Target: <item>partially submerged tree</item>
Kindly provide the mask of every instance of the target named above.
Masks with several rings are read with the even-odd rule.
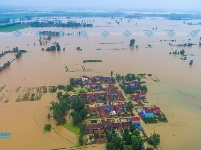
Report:
[[[190,65],[194,64],[193,63],[193,60],[191,60],[189,64]]]
[[[130,42],[129,46],[134,46],[135,42],[135,39],[131,39]]]
[[[65,101],[55,102],[51,102],[50,112],[51,111],[52,111],[52,115],[55,120],[56,120],[58,125],[62,125],[62,124],[66,123],[66,121],[65,117],[68,111],[69,110],[70,110],[69,102],[67,100]]]
[[[152,145],[156,148],[160,143],[160,135],[155,133],[151,135],[147,140],[148,143]]]

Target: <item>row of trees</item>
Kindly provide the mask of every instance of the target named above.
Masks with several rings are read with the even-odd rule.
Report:
[[[72,22],[70,21],[66,23],[63,23],[59,22],[55,23],[54,21],[50,21],[42,22],[34,21],[36,22],[29,22],[24,24],[27,25],[28,25],[32,27],[92,27],[93,25],[94,24],[82,23]]]

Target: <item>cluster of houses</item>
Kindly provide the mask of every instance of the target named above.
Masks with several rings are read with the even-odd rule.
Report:
[[[84,100],[89,104],[98,103],[118,102],[122,102],[126,100],[125,99],[122,92],[119,90],[117,86],[115,86],[110,77],[97,76],[91,77],[85,76],[83,76],[80,78],[75,79],[75,83],[78,85],[82,85],[89,89],[92,92],[83,92],[79,94],[79,97]]]
[[[118,91],[116,88],[116,91],[110,91],[104,92],[106,91],[99,92],[89,93],[83,92],[79,94],[81,95],[79,95],[82,100],[86,101],[86,103],[90,104],[97,103],[101,103],[116,102],[121,102],[125,101],[125,99],[121,91]]]
[[[93,107],[90,107],[88,106],[89,113],[94,115],[88,116],[88,119],[97,118],[112,118],[132,116],[133,114],[132,110],[129,106],[128,103],[124,102],[126,103],[119,103],[114,105],[110,104],[102,104],[96,107],[97,106]]]
[[[158,107],[145,108],[143,103],[140,101],[146,102],[146,96],[145,92],[140,92],[130,95],[130,100],[135,101],[134,107],[142,110],[138,113],[139,117],[135,116],[133,112],[120,89],[115,85],[110,77],[97,76],[91,77],[86,76],[82,76],[82,77],[74,80],[75,85],[79,85],[83,87],[83,86],[90,90],[87,92],[80,92],[78,96],[84,101],[86,101],[88,111],[90,111],[86,118],[90,121],[95,120],[86,125],[86,134],[91,135],[99,134],[104,136],[107,131],[113,129],[122,132],[124,128],[129,128],[133,126],[137,128],[138,130],[142,130],[143,135],[146,135],[142,129],[143,129],[140,123],[140,118],[152,118],[153,116],[161,113],[160,108]],[[132,89],[138,88],[140,85],[138,82],[131,81],[123,83],[123,89],[128,87]],[[91,143],[103,143],[107,140],[103,137],[94,139]]]
[[[114,121],[109,119],[107,120],[102,120],[101,122],[97,123],[90,124],[86,125],[86,134],[102,134],[102,135],[106,133],[108,131],[113,129],[117,131],[123,131],[123,129],[132,127],[133,126],[137,127],[140,130],[142,130],[142,126],[140,124],[140,118],[138,117],[131,117],[130,119],[126,119],[126,121],[125,122],[125,118],[122,122],[120,118],[119,121]],[[92,141],[92,145],[94,143],[105,143],[106,141],[106,139],[104,138],[99,138]]]

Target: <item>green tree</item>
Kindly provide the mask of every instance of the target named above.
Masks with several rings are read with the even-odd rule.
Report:
[[[71,115],[73,118],[73,123],[74,125],[78,125],[85,119],[87,114],[88,114],[88,111],[85,107],[85,102],[79,98],[78,98],[74,100],[73,100],[71,104],[71,108],[73,109],[73,113],[72,111]]]
[[[111,77],[113,77],[113,71],[111,71]]]
[[[62,96],[62,92],[58,92],[57,94],[57,98],[60,99]]]
[[[141,136],[139,135],[135,136],[137,135],[132,135],[131,139],[132,137],[132,145],[131,143],[132,150],[144,150],[144,142]]]
[[[56,102],[51,102],[50,111],[53,111],[53,115],[52,115],[55,120],[56,120],[58,125],[62,125],[62,124],[66,123],[66,121],[65,117],[67,113],[67,112],[70,108],[69,103],[66,101],[62,102],[58,102],[60,103]]]
[[[113,130],[114,131],[108,131],[106,137],[107,140],[106,147],[107,150],[124,150],[124,141],[122,141],[118,134]]]
[[[154,148],[150,147],[148,147],[144,150],[154,150]]]
[[[134,46],[135,42],[135,39],[131,39],[130,42],[129,46]]]
[[[130,101],[129,100],[128,104],[131,109],[135,107],[134,106],[132,102]]]
[[[124,137],[125,145],[131,145],[132,143],[132,142],[131,138],[132,134],[130,134],[128,129],[126,129],[128,128],[124,129]]]
[[[155,133],[151,135],[147,140],[148,143],[152,145],[156,148],[160,143],[160,135]]]

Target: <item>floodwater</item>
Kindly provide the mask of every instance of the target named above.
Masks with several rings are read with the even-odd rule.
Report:
[[[149,135],[155,132],[161,135],[161,143],[160,148],[163,150],[176,150],[181,149],[186,150],[190,149],[195,150],[201,147],[201,113],[201,82],[200,78],[201,72],[201,49],[198,45],[201,36],[199,31],[195,36],[189,34],[193,31],[198,31],[200,26],[192,25],[190,26],[182,21],[172,21],[161,18],[136,20],[138,19],[133,19],[129,22],[124,17],[121,22],[120,18],[116,18],[112,19],[108,18],[74,18],[73,20],[82,20],[92,22],[94,21],[94,28],[29,28],[20,30],[21,34],[18,38],[14,33],[0,33],[0,52],[11,49],[16,46],[20,48],[29,51],[19,59],[14,61],[9,68],[0,73],[0,86],[5,84],[6,86],[0,93],[1,95],[5,95],[0,104],[0,117],[2,121],[0,125],[0,132],[11,132],[12,136],[11,139],[0,139],[0,144],[5,150],[10,149],[42,149],[66,148],[68,149],[76,144],[76,135],[65,130],[61,127],[57,127],[54,131],[48,134],[44,134],[42,129],[45,124],[50,122],[47,117],[49,102],[56,100],[56,95],[52,94],[45,94],[40,101],[34,102],[15,102],[17,95],[14,91],[18,87],[29,87],[48,86],[68,83],[70,77],[78,77],[82,75],[100,75],[109,76],[111,70],[115,73],[125,74],[130,73],[150,73],[161,81],[156,83],[146,78],[148,89],[147,97],[150,103],[159,106],[169,120],[167,124],[146,125],[145,130]],[[39,46],[39,40],[38,31],[46,31],[44,30],[61,31],[65,33],[74,33],[73,35],[60,37],[53,37],[51,41],[45,46]],[[41,49],[51,45],[54,41],[59,42],[62,50],[65,46],[65,51],[55,52],[42,51]],[[169,52],[173,50],[180,50],[183,48],[186,52],[187,56],[187,60],[181,60],[179,55],[169,55]],[[15,54],[8,54],[0,59],[0,65],[3,65],[6,61],[14,59]],[[190,47],[173,47],[168,44],[182,44],[190,42],[197,44]],[[87,59],[98,59],[103,61],[100,63],[81,63]],[[129,42],[133,37],[136,41],[135,45],[139,45],[138,49],[129,47]],[[90,72],[81,72],[83,65]],[[174,31],[175,36],[169,36],[170,29]],[[65,72],[65,66],[67,66],[73,72]],[[148,36],[144,33],[151,31],[152,35]],[[190,59],[194,61],[193,65],[189,66]],[[147,44],[151,44],[153,48],[146,48]],[[77,36],[78,31],[86,34]],[[78,46],[82,48],[82,51],[75,50]],[[164,41],[165,40],[176,40],[176,42]],[[124,35],[127,30],[132,34],[128,34]],[[119,26],[114,20],[120,21]],[[151,29],[157,27],[157,31]],[[99,149],[104,149],[101,145]],[[4,103],[6,99],[8,103]]]

